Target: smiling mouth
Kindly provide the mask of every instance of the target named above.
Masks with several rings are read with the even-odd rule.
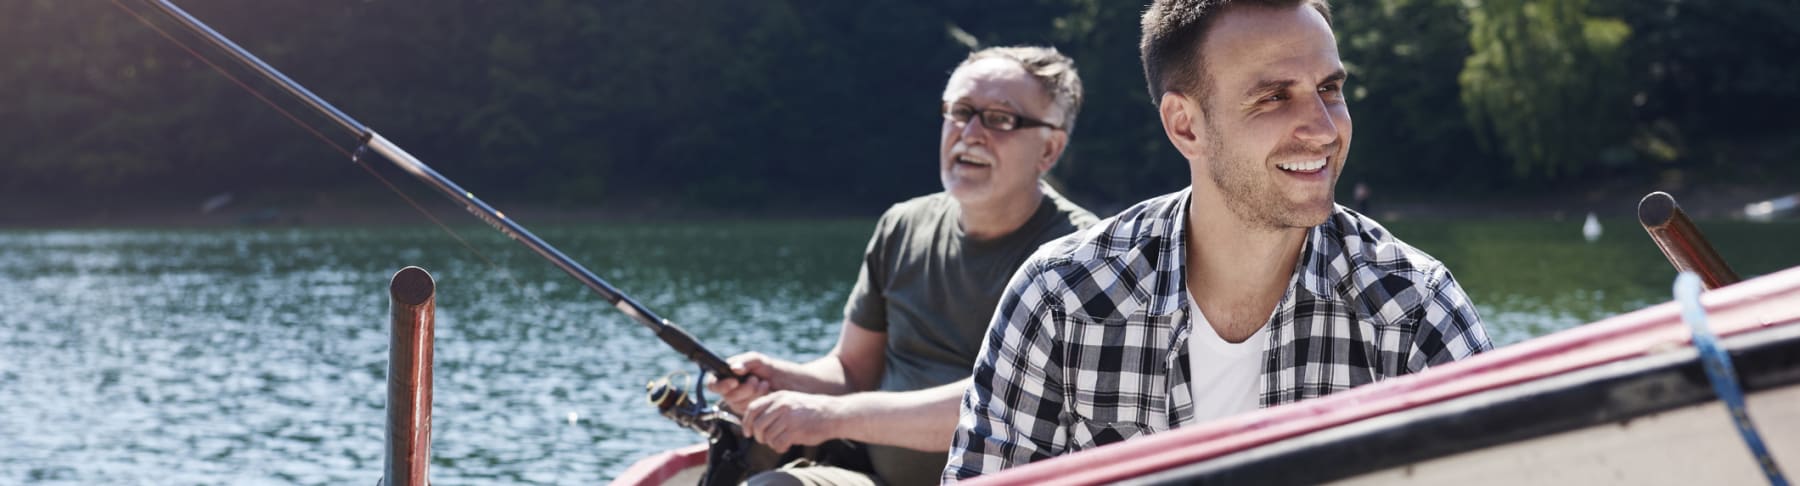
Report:
[[[993,160],[984,157],[965,154],[954,158],[954,162],[958,165],[962,165],[978,167],[990,167],[994,164]]]
[[[1277,164],[1278,168],[1284,171],[1296,173],[1314,173],[1323,169],[1327,164],[1327,159],[1321,158],[1315,160]]]

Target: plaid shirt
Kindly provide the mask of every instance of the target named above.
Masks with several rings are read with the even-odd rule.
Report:
[[[972,387],[965,395],[943,480],[961,479],[1194,422],[1187,342],[1191,328],[1184,265],[1185,216],[1190,189],[1145,201],[1096,226],[1042,246],[1015,275],[1001,301],[974,368]],[[1311,229],[1287,290],[1271,317],[1260,385],[1263,408],[1324,395],[1460,359],[1492,347],[1474,307],[1443,264],[1393,237],[1374,221],[1338,206],[1325,223]]]

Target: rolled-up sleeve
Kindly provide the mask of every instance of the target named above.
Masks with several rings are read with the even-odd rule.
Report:
[[[1492,345],[1475,306],[1447,269],[1439,267],[1434,270],[1425,287],[1427,295],[1421,302],[1424,307],[1412,347],[1412,355],[1408,361],[1410,373],[1420,371],[1428,367],[1466,358],[1475,354],[1491,350]]]
[[[1066,448],[1064,393],[1057,333],[1066,316],[1058,298],[1059,289],[1052,274],[1034,259],[1026,264],[1012,277],[992,320],[973,369],[972,384],[962,400],[959,418],[942,480],[946,482],[974,477],[1017,465],[1056,456]]]

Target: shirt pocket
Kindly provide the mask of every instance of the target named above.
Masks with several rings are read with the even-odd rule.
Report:
[[[1172,316],[1151,316],[1140,314],[1099,318],[1071,313],[1072,327],[1064,344],[1064,366],[1069,410],[1077,426],[1072,428],[1075,435],[1104,439],[1111,438],[1093,434],[1109,431],[1132,434],[1168,428],[1169,377],[1168,360],[1173,350],[1169,349]],[[1076,440],[1075,444],[1092,444],[1086,440]]]
[[[1071,428],[1072,436],[1069,442],[1069,451],[1073,452],[1119,442],[1150,433],[1150,429],[1142,424],[1123,422],[1105,422],[1089,421],[1077,419],[1077,423]]]

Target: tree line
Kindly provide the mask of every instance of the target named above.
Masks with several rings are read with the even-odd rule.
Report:
[[[1165,140],[1145,90],[1136,48],[1141,4],[1114,0],[621,1],[339,0],[284,2],[189,0],[182,7],[449,176],[490,197],[584,206],[618,204],[737,209],[831,207],[875,210],[898,199],[936,190],[937,103],[948,72],[975,45],[1050,44],[1075,57],[1088,93],[1079,130],[1054,178],[1080,201],[1129,202],[1185,186],[1188,169]],[[1622,175],[1643,177],[1672,169],[1728,176],[1748,165],[1781,163],[1794,152],[1800,94],[1800,3],[1757,0],[1366,0],[1333,5],[1357,136],[1345,176],[1390,192],[1538,191]],[[328,191],[367,183],[337,154],[109,1],[21,0],[0,4],[0,121],[0,190],[73,192],[122,200],[146,194],[208,194],[226,191]],[[220,64],[224,57],[134,0],[120,2]],[[267,84],[238,69],[249,85],[297,113],[306,113]]]

